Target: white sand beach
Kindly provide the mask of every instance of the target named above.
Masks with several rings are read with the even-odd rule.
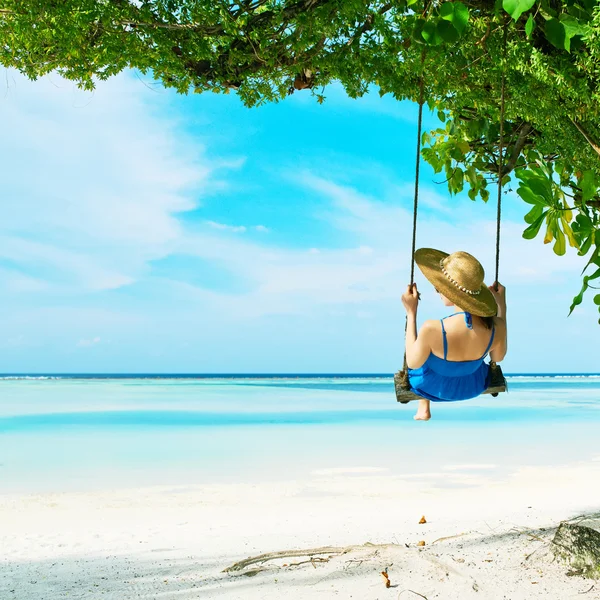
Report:
[[[402,476],[388,474],[385,468],[322,468],[306,479],[252,484],[219,484],[56,494],[16,494],[0,496],[2,564],[0,582],[0,598],[21,600],[158,598],[168,600],[200,598],[263,599],[355,598],[360,599],[535,599],[600,598],[600,583],[567,574],[569,568],[553,559],[550,540],[558,523],[600,511],[600,459],[561,467],[534,467],[521,469],[502,479],[495,479],[495,465],[477,463],[447,466],[439,472]],[[276,551],[290,551],[277,560],[257,562],[239,571],[223,572],[239,560]],[[392,586],[385,586],[382,570],[386,569]],[[423,515],[428,523],[418,523]]]

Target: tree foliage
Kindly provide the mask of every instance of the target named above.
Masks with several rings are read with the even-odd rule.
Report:
[[[396,98],[418,100],[421,83],[429,109],[436,111],[443,125],[423,135],[422,155],[437,172],[444,173],[452,194],[467,189],[470,198],[487,201],[499,171],[501,77],[506,81],[502,183],[505,191],[512,187],[530,207],[523,236],[529,240],[540,235],[561,256],[569,246],[588,258],[582,290],[575,298],[571,309],[582,302],[584,292],[600,281],[600,5],[594,0],[267,0],[0,0],[0,62],[33,78],[55,71],[86,89],[126,68],[139,69],[179,92],[236,92],[248,107],[281,99],[300,90],[308,90],[322,103],[327,84],[339,80],[350,97],[358,97],[373,87]],[[600,310],[600,293],[593,297]]]

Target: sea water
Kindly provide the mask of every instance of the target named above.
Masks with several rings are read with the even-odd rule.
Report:
[[[493,469],[496,475],[507,475],[521,467],[549,464],[559,465],[600,459],[597,434],[600,423],[600,375],[520,375],[509,377],[509,393],[462,402],[433,404],[431,422],[415,422],[412,418],[417,404],[402,405],[395,402],[392,378],[387,375],[341,376],[118,376],[0,376],[0,493],[86,490],[161,485],[189,485],[228,482],[280,481],[306,477],[315,472],[377,472],[406,475],[446,469]]]

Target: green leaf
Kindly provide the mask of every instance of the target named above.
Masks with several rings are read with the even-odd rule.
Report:
[[[464,173],[462,169],[457,166],[453,171],[449,182],[452,192],[455,193],[462,191],[464,184]]]
[[[575,36],[580,35],[584,35],[587,31],[586,25],[582,23],[572,16],[561,15],[560,21],[565,29],[567,37],[570,39]]]
[[[593,299],[593,301],[596,305],[600,306],[600,294],[596,294]]]
[[[454,43],[459,39],[460,35],[456,28],[449,21],[439,20],[436,27],[438,35],[447,43]]]
[[[525,223],[532,224],[542,216],[543,212],[543,207],[539,205],[535,205],[524,217]]]
[[[527,11],[531,9],[535,3],[535,0],[503,0],[502,5],[504,10],[516,21],[518,20],[522,13]]]
[[[553,18],[546,21],[545,30],[546,37],[556,48],[563,49],[570,51],[570,39],[567,35],[565,27],[557,18]]]
[[[469,144],[467,141],[461,140],[456,143],[456,147],[460,149],[463,154],[467,154],[471,149]]]
[[[544,198],[537,194],[535,194],[531,188],[521,185],[517,190],[517,194],[528,204],[543,206],[548,204],[545,202]]]
[[[553,247],[554,253],[562,257],[566,252],[566,245],[565,236],[559,226],[556,220],[554,227],[555,243]]]
[[[593,241],[593,235],[589,235],[581,245],[580,249],[578,253],[579,256],[584,256],[589,250]]]
[[[532,239],[536,237],[540,229],[546,215],[545,211],[527,228],[526,228],[521,236],[525,239]]]
[[[595,173],[591,170],[586,170],[583,174],[579,182],[582,192],[582,197],[584,202],[589,200],[596,196],[597,192],[597,186],[596,182]]]
[[[582,235],[588,235],[592,234],[595,230],[594,225],[590,217],[585,214],[580,212],[576,217],[573,227],[574,231]]]
[[[540,201],[548,205],[553,205],[554,198],[551,179],[544,175],[542,170],[537,167],[535,171],[531,170],[527,171],[522,170],[517,174],[523,185],[530,188],[535,195],[540,197]]]
[[[586,291],[588,288],[587,279],[584,279],[582,287],[578,295],[574,297],[571,306],[570,305],[569,315],[571,315],[575,307],[581,304],[583,300],[583,296]]]
[[[586,11],[584,7],[578,4],[574,4],[570,2],[570,6],[566,7],[566,12],[577,19],[586,22],[589,20],[590,15],[588,11]]]
[[[554,222],[553,220],[550,220],[550,214],[548,214],[546,219],[547,223],[547,226],[546,233],[544,237],[543,243],[546,244],[550,243],[554,238],[554,230],[553,226]]]
[[[469,17],[469,9],[461,2],[446,2],[440,6],[440,15],[442,19],[450,22],[459,34],[462,34],[468,25]]]
[[[574,248],[579,248],[579,245],[574,237],[573,232],[567,218],[563,217],[562,216],[561,221],[563,226],[564,232],[567,237],[570,246]]]
[[[423,26],[421,31],[421,35],[423,39],[427,44],[432,45],[440,45],[444,41],[439,33],[437,28],[437,24],[433,21],[426,21]]]
[[[535,25],[535,21],[534,20],[533,15],[530,14],[527,20],[525,27],[525,31],[528,38],[530,38],[532,34]]]
[[[583,269],[582,273],[583,272],[592,264],[597,264],[597,261],[600,261],[600,246],[596,245],[596,247],[587,263]],[[594,277],[595,279],[595,275],[594,273]],[[596,242],[598,241],[597,239]]]
[[[478,181],[477,180],[477,173],[476,169],[472,166],[465,171],[465,176],[470,185],[474,188],[477,188]]]
[[[425,42],[424,38],[422,34],[423,29],[427,22],[425,19],[419,18],[416,19],[413,31],[412,38],[416,43],[424,44]]]
[[[525,23],[525,35],[529,38],[531,38],[531,34],[533,33],[533,29],[535,26],[535,22],[533,18],[533,15],[529,15],[529,17],[527,17],[527,23]]]
[[[600,277],[600,269],[597,269],[592,275],[584,277],[584,281],[588,282],[592,280],[594,280]]]

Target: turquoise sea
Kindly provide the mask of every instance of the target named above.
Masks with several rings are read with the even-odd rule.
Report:
[[[492,470],[496,476],[505,476],[524,465],[561,464],[600,459],[597,434],[600,423],[600,375],[522,375],[509,376],[509,393],[493,398],[485,395],[473,401],[433,405],[433,419],[427,423],[412,421],[416,405],[396,404],[391,375],[247,376],[42,376],[0,376],[0,493],[85,490],[154,485],[179,485],[243,481],[287,480],[305,477],[318,470],[343,469],[350,473],[366,469],[405,474],[460,467]]]

